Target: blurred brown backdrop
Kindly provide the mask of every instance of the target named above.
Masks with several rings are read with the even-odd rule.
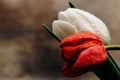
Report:
[[[5,0],[0,0],[0,80],[67,80],[74,80],[63,76],[60,70],[64,63],[60,56],[59,43],[59,42],[54,39],[42,26],[43,23],[47,24],[50,28],[53,20],[57,19],[57,15],[60,10],[64,10],[69,7],[68,6],[68,0]],[[112,39],[111,44],[120,44],[120,39],[119,32],[120,26],[119,28],[120,22],[120,0],[69,0],[70,1],[74,3],[78,8],[86,10],[93,14],[97,16],[105,22],[107,26],[110,31]],[[91,72],[88,73],[73,79],[76,80],[100,80]],[[120,57],[120,52],[118,51],[111,52],[111,53],[113,57],[120,67],[119,59]]]

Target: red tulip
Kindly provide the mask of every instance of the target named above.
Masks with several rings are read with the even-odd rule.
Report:
[[[66,76],[71,77],[75,77],[85,73],[91,70],[92,70],[97,67],[102,63],[106,61],[107,57],[107,53],[99,37],[92,33],[86,32],[83,32],[69,36],[62,40],[62,42],[60,44],[62,54],[63,60],[67,62],[67,66],[66,64],[62,69],[63,74]]]

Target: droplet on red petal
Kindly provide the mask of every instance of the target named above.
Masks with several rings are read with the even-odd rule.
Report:
[[[60,45],[62,52],[62,56],[63,58],[68,64],[64,66],[62,70],[63,74],[69,77],[75,77],[87,72],[98,66],[102,63],[106,61],[107,57],[107,53],[102,44],[102,42],[101,42],[99,37],[91,33],[87,32],[83,32],[81,33],[72,35],[66,38],[62,41]]]
[[[79,56],[77,60],[74,64],[69,64],[65,65],[62,69],[63,74],[68,77],[75,77],[85,73],[89,71],[94,69],[96,67],[100,65],[100,63],[102,63],[106,61],[107,57],[107,53],[105,49],[101,46],[94,46],[96,47],[91,47],[88,49],[82,52]]]
[[[88,40],[86,41],[85,41],[75,46],[64,46],[62,49],[62,57],[66,62],[70,63],[74,63],[78,57],[79,54],[84,50],[90,47],[95,46],[101,45],[101,42],[94,40]]]
[[[99,40],[97,41],[101,42],[100,38],[94,34],[89,32],[83,32],[69,36],[62,40],[62,43],[61,41],[60,46],[61,48],[65,46],[70,46],[73,45],[71,46],[76,45],[83,41],[88,40]]]
[[[107,53],[105,49],[104,50],[103,46],[93,46],[95,47],[91,47],[87,49],[80,53],[78,58],[74,65],[73,64],[73,68],[77,68],[86,67],[93,67],[99,65],[101,63],[105,62],[107,58]]]

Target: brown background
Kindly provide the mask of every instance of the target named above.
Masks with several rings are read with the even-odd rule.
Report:
[[[42,26],[43,23],[47,24],[50,28],[53,20],[57,19],[57,15],[60,10],[64,10],[69,7],[68,6],[68,0],[0,0],[0,80],[100,80],[91,72],[90,72],[79,77],[73,79],[67,78],[63,76],[60,70],[64,63],[60,56],[59,42],[52,37]],[[71,0],[78,8],[86,10],[95,15],[101,19],[105,22],[110,32],[112,38],[111,43],[112,44],[120,44],[120,26],[119,28],[120,22],[120,0]],[[120,56],[120,52],[118,51],[112,51],[111,53],[113,57],[119,66],[120,66],[119,60]]]

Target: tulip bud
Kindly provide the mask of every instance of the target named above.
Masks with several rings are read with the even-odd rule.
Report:
[[[107,53],[104,47],[103,46],[101,41],[99,37],[94,34],[87,32],[83,32],[69,36],[62,40],[62,42],[60,44],[63,59],[67,62],[67,65],[64,66],[62,70],[63,74],[66,76],[71,77],[75,77],[85,73],[99,66],[99,65],[107,60]]]
[[[95,34],[100,37],[103,43],[105,44],[109,44],[110,42],[110,37],[109,32],[106,26],[100,19],[89,13],[85,11],[79,9],[73,8],[69,8],[65,11],[63,11],[59,12],[58,16],[58,20],[55,20],[52,25],[53,29],[53,31],[61,40],[70,35],[73,34],[81,32],[90,32]]]

